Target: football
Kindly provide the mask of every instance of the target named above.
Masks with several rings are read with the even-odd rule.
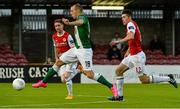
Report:
[[[13,89],[17,90],[21,90],[25,88],[25,81],[24,80],[20,78],[16,78],[13,82],[12,84],[13,88]]]

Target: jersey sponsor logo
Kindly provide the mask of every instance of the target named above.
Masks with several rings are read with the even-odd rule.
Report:
[[[66,46],[67,46],[67,42],[60,42],[62,43],[58,42],[54,44],[57,46],[55,47]]]

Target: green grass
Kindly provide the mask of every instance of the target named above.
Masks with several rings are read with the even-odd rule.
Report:
[[[26,88],[23,90],[19,91],[13,90],[11,84],[7,83],[0,83],[0,108],[7,108],[5,107],[12,108],[52,108],[106,108],[118,108],[122,107],[135,108],[139,107],[142,108],[180,108],[180,88],[178,89],[173,88],[173,87],[168,84],[156,84],[152,85],[132,84],[125,84],[124,90],[125,100],[124,102],[111,102],[106,99],[106,97],[110,96],[111,94],[109,90],[105,87],[101,85],[97,84],[74,84],[74,94],[75,98],[72,100],[65,100],[66,94],[66,86],[63,84],[51,84],[46,88],[33,89],[30,84],[26,84]]]

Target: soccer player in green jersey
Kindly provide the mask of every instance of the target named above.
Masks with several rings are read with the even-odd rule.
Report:
[[[94,80],[108,87],[112,92],[114,96],[118,96],[118,92],[116,86],[107,81],[100,73],[94,73],[92,69],[93,66],[92,61],[93,52],[92,51],[90,39],[90,26],[88,18],[83,14],[83,9],[81,5],[79,4],[73,4],[75,5],[71,6],[70,12],[72,17],[76,20],[71,22],[67,19],[62,19],[63,23],[67,25],[74,26],[75,30],[74,32],[75,36],[75,48],[69,50],[63,54],[61,56],[52,67],[48,72],[44,79],[36,84],[37,85],[40,87],[44,87],[48,80],[55,74],[56,74],[60,67],[64,64],[71,63],[79,61],[81,64],[83,68],[83,74],[84,74],[89,78]]]

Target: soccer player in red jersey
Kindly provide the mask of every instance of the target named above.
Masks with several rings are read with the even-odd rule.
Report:
[[[52,35],[52,37],[54,44],[55,55],[55,59],[58,60],[61,55],[70,49],[75,47],[74,41],[70,34],[68,32],[64,31],[64,25],[61,19],[56,19],[54,22],[54,27],[56,31],[56,33]],[[66,99],[73,99],[72,86],[72,80],[71,80],[79,71],[75,68],[77,67],[77,63],[76,62],[74,63],[66,64],[62,65],[58,72],[58,73],[61,77],[61,81],[64,83],[66,83],[68,92],[68,97],[67,95]],[[37,84],[33,84],[33,87],[36,88],[40,87],[38,83]],[[45,88],[47,85],[47,81],[46,79],[43,79],[43,81],[46,82],[46,83],[44,83]]]
[[[142,39],[141,38],[141,34],[139,28],[137,24],[132,18],[132,12],[129,10],[124,10],[121,15],[123,24],[124,25],[126,26],[126,37],[120,40],[112,42],[111,44],[114,45],[119,43],[128,42],[129,47],[126,53],[125,54],[124,58],[120,64],[116,69],[116,84],[118,91],[118,96],[109,97],[108,99],[112,101],[123,101],[123,89],[124,79],[123,75],[127,70],[132,68],[135,67],[135,69],[140,81],[144,84],[155,83],[164,82],[168,82],[171,84],[176,88],[177,88],[177,84],[172,74],[170,74],[166,76],[148,75],[146,74],[145,67],[146,56],[143,51],[142,48],[141,43]]]

